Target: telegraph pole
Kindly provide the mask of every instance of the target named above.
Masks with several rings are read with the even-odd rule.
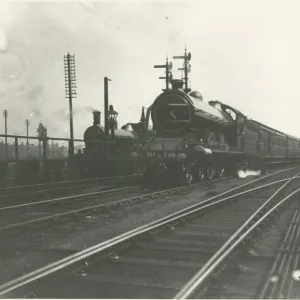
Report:
[[[191,64],[190,66],[189,62],[191,59],[191,53],[188,53],[187,55],[187,51],[185,47],[185,51],[184,56],[173,56],[173,59],[183,59],[184,61],[184,67],[182,68],[178,68],[178,70],[184,70],[184,76],[185,86],[185,90],[183,90],[187,93],[191,90],[188,86],[188,73],[190,72]]]
[[[105,77],[104,80],[104,105],[105,115],[104,113],[105,121],[105,134],[107,138],[108,139],[109,139],[109,135],[108,112],[108,81],[110,81],[112,80],[107,78],[109,77]]]
[[[172,62],[169,63],[168,60],[168,58],[166,58],[166,64],[164,65],[154,65],[154,68],[164,68],[165,70],[166,76],[164,77],[159,77],[159,79],[165,79],[166,88],[162,90],[165,90],[163,91],[169,90],[169,84],[172,80],[172,75],[171,71],[172,67]]]
[[[65,80],[65,90],[66,96],[64,97],[69,99],[69,105],[70,127],[70,139],[71,139],[69,143],[69,155],[70,157],[74,156],[74,144],[73,123],[73,114],[72,101],[74,97],[75,99],[77,95],[76,90],[77,86],[76,85],[76,81],[75,60],[75,56],[68,53],[64,58]]]
[[[29,139],[28,141],[29,133],[29,126],[30,124],[29,119],[27,119],[25,120],[26,126],[26,135],[27,137],[26,148],[27,158],[29,154]]]
[[[4,109],[3,114],[5,122],[4,126],[5,124],[5,160],[9,159],[8,158],[8,151],[7,136],[7,126],[8,112],[9,111],[5,110]]]

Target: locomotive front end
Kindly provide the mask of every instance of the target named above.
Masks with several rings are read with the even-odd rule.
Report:
[[[146,180],[148,183],[152,183],[160,181],[167,178],[173,181],[173,176],[171,175],[176,175],[180,169],[180,167],[184,162],[187,158],[185,151],[181,147],[181,139],[177,138],[168,138],[170,139],[158,138],[152,137],[148,143],[143,149],[143,152],[145,160],[146,174]]]
[[[156,98],[151,108],[151,116],[153,124],[153,129],[154,135],[143,149],[143,155],[146,160],[146,173],[148,182],[161,181],[161,177],[169,180],[173,182],[185,183],[193,181],[197,175],[193,173],[195,162],[200,163],[204,161],[208,161],[211,157],[211,153],[204,147],[204,143],[195,137],[192,129],[194,125],[195,117],[195,107],[190,97],[183,89],[183,81],[172,79],[172,89],[165,91]]]
[[[197,175],[192,172],[193,164],[196,161],[200,163],[211,160],[211,152],[203,146],[195,145],[186,139],[186,137],[182,138],[157,138],[153,136],[148,143],[143,149],[143,152],[145,160],[145,169],[146,181],[149,183],[155,183],[159,182],[163,184],[167,181],[175,183],[184,184],[196,179]]]
[[[181,90],[182,82],[181,80],[173,80],[173,89],[166,91],[158,96],[154,102],[151,109],[151,116],[153,123],[153,130],[157,132],[157,137],[178,137],[182,135],[190,126],[194,113],[194,109],[187,94]]]

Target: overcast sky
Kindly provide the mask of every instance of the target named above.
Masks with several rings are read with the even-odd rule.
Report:
[[[235,107],[249,117],[293,135],[300,136],[300,95],[299,91],[300,77],[300,1],[254,0],[249,1],[236,0],[158,1],[113,2],[64,3],[60,2],[46,3],[7,2],[0,0],[0,108],[9,110],[9,133],[24,134],[26,117],[31,120],[30,134],[35,134],[39,121],[45,122],[49,136],[65,137],[69,136],[68,101],[64,97],[64,80],[63,57],[68,51],[76,56],[77,90],[79,98],[74,100],[74,133],[77,138],[82,138],[85,128],[92,123],[91,111],[95,108],[103,111],[103,79],[106,75],[113,80],[109,84],[110,102],[119,113],[119,126],[131,121],[135,122],[139,120],[142,106],[149,106],[161,91],[162,83],[157,77],[163,76],[162,70],[154,69],[152,65],[164,63],[166,55],[183,55],[185,44],[192,55],[192,71],[190,75],[192,87],[202,93],[205,101],[218,100]],[[0,131],[3,131],[3,120],[0,124]],[[179,71],[173,75],[181,76]]]

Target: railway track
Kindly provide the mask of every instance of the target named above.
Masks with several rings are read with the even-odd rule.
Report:
[[[292,203],[283,213],[280,209],[279,214],[275,214],[277,221],[269,220],[270,224],[264,224],[269,227],[266,233],[266,228],[255,237],[249,238],[247,242],[243,244],[243,249],[239,248],[239,254],[235,253],[231,253],[232,256],[226,260],[226,267],[224,262],[222,263],[223,271],[214,274],[214,282],[206,283],[207,288],[203,288],[203,283],[196,288],[200,293],[192,297],[210,299],[214,298],[231,299],[243,298],[252,299],[299,299],[300,295],[299,246],[300,216],[299,195],[296,196],[299,200]],[[186,298],[183,292],[177,298]]]
[[[10,187],[0,188],[0,207],[10,206],[16,204],[27,203],[50,199],[54,197],[61,197],[69,195],[75,195],[79,193],[86,193],[87,189],[92,188],[100,184],[96,190],[102,190],[111,189],[124,186],[131,183],[140,183],[142,180],[142,175],[138,174],[137,175],[119,176],[113,177],[97,178],[81,180],[66,181],[62,181],[49,183],[45,183],[33,185],[14,186]],[[268,163],[269,167],[274,171],[281,167],[282,163]],[[285,162],[286,167],[287,166],[291,165],[291,162]]]
[[[85,189],[91,188],[95,186],[103,190],[116,187],[119,187],[126,184],[135,183],[139,183],[142,179],[142,175],[130,175],[128,176],[122,176],[112,177],[98,178],[83,180],[67,181],[50,183],[33,185],[18,186],[12,187],[0,188],[0,206],[11,205],[14,203],[29,203],[34,201],[56,197],[61,197],[67,195],[75,195],[81,192],[84,193]]]
[[[45,224],[62,219],[71,218],[77,219],[86,215],[90,217],[95,213],[99,216],[99,210],[102,210],[106,215],[108,210],[125,205],[131,204],[137,202],[142,202],[146,200],[161,197],[170,193],[172,194],[183,191],[187,191],[192,188],[194,188],[198,185],[183,186],[183,187],[160,190],[148,193],[141,185],[135,185],[127,187],[114,189],[110,189],[89,193],[79,194],[72,196],[63,197],[20,204],[8,206],[0,207],[0,233],[8,230],[9,229],[17,229],[21,227],[26,226]],[[120,194],[126,194],[120,199],[118,199]],[[211,182],[202,183],[208,186]]]
[[[300,299],[300,267],[299,263],[300,227],[300,196],[299,181],[295,181],[292,189],[279,197],[278,194],[271,198],[252,215],[209,260],[175,297],[179,299],[186,298],[203,298],[207,299],[218,298],[234,299],[238,298],[277,299]]]
[[[89,215],[93,211],[102,209],[107,211],[107,209],[132,201],[145,197],[146,193],[142,190],[142,186],[138,185],[115,189],[110,189],[102,191],[76,195],[28,203],[11,206],[8,206],[0,208],[0,232],[10,229],[39,224],[56,221],[63,218],[72,217],[77,219],[79,215],[84,216],[85,214]],[[118,201],[117,199],[121,193],[124,198]]]
[[[147,225],[142,226],[99,244],[74,254],[29,274],[0,286],[0,295],[7,297],[30,297],[34,295],[40,298],[64,298],[68,297],[79,298],[162,298],[171,298],[226,241],[279,187],[286,183],[289,179],[282,179],[282,171],[256,180],[173,214]],[[289,172],[292,177],[300,171],[295,169]],[[257,187],[258,182],[264,182],[262,186]],[[272,178],[273,182],[265,183]]]
[[[125,231],[111,223],[118,223],[123,219],[125,228],[132,226],[136,223],[141,222],[146,217],[144,213],[153,210],[153,207],[168,206],[175,193],[179,197],[191,192],[197,185],[176,188],[155,192],[148,192],[136,186],[61,198],[42,201],[35,203],[24,204],[0,209],[0,235],[3,242],[0,248],[0,263],[1,267],[0,278],[0,283],[41,266],[50,261],[64,257],[68,254],[73,253],[83,248],[68,250],[69,246],[79,240],[82,246],[74,246],[70,247],[83,247],[95,240],[104,240],[115,235],[114,231]],[[214,182],[206,183],[201,192],[209,191]],[[128,218],[128,214],[138,214],[133,223]]]

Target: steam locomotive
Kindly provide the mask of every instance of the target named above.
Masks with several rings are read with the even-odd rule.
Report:
[[[185,76],[184,81],[180,79],[173,79],[169,70],[172,66],[166,63],[166,87],[149,108],[147,114],[146,126],[149,122],[150,114],[153,125],[153,135],[141,151],[145,161],[145,174],[147,182],[162,177],[186,183],[206,179],[211,179],[215,177],[222,177],[229,174],[236,174],[238,170],[252,169],[265,169],[265,162],[274,163],[288,160],[295,160],[300,158],[300,139],[289,135],[248,118],[236,109],[219,101],[213,101],[205,102],[199,92],[188,88],[188,74],[190,67],[191,53],[179,57],[184,59],[184,66]],[[167,88],[170,81],[172,85],[171,89]]]
[[[143,130],[143,122],[127,124],[118,130],[116,120],[113,125],[113,132],[109,132],[109,138],[105,133],[104,127],[100,125],[100,111],[94,111],[93,113],[94,121],[92,126],[90,126],[85,130],[84,135],[85,148],[83,149],[83,153],[79,153],[75,156],[76,162],[79,167],[79,171],[82,177],[129,175],[135,173],[139,173],[140,169],[138,162],[140,151],[144,137],[147,132]]]

